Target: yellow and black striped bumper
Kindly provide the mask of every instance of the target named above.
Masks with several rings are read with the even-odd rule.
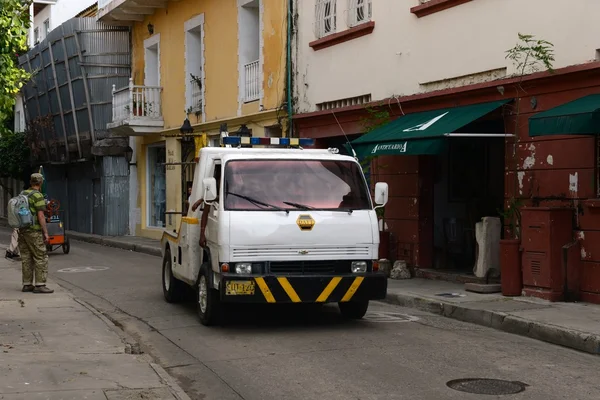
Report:
[[[221,299],[225,302],[266,303],[322,303],[377,300],[385,299],[387,291],[387,278],[382,274],[377,273],[361,276],[274,276],[252,277],[224,276],[221,282]],[[243,284],[244,290],[238,292],[231,290],[233,284]]]

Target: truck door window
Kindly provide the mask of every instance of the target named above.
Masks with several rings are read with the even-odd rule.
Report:
[[[214,168],[214,172],[213,177],[215,178],[217,186],[217,201],[219,198],[220,192],[222,171],[222,167],[221,163],[216,163]]]
[[[225,193],[235,193],[288,210],[299,209],[298,204],[311,209],[331,210],[348,209],[356,210],[373,208],[363,176],[357,163],[348,161],[312,160],[234,160],[228,162],[225,167]],[[249,201],[239,197],[225,194],[225,210],[266,210]],[[296,206],[288,204],[296,202]]]

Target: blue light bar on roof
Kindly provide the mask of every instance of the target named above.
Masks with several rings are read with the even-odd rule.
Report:
[[[315,143],[314,139],[310,138],[277,138],[255,137],[249,137],[230,136],[222,138],[222,145],[241,146],[239,145],[263,146],[296,147],[312,147]]]

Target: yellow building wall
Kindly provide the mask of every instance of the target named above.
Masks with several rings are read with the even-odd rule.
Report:
[[[168,2],[167,7],[145,17],[144,21],[135,23],[132,29],[132,76],[136,85],[144,85],[144,41],[152,36],[148,30],[148,23],[153,25],[154,35],[160,34],[160,72],[162,92],[162,111],[165,125],[163,133],[138,137],[136,141],[138,181],[138,205],[141,211],[140,223],[136,227],[136,235],[160,239],[163,229],[148,227],[147,212],[148,207],[147,156],[147,145],[162,141],[166,142],[167,162],[181,162],[181,149],[180,140],[175,138],[185,117],[185,22],[200,14],[204,14],[205,124],[193,115],[188,115],[196,134],[218,135],[220,123],[227,122],[229,131],[233,132],[245,123],[252,131],[254,136],[264,136],[266,127],[286,122],[285,111],[274,112],[285,101],[286,79],[287,0],[262,0],[262,18],[263,96],[261,100],[241,105],[242,116],[238,115],[238,88],[239,70],[238,47],[238,11],[237,0],[182,0]],[[167,211],[181,211],[182,197],[181,166],[167,166],[166,174],[167,194]],[[167,230],[178,229],[181,217],[173,215],[170,223],[167,215]]]
[[[287,0],[263,0],[264,7],[263,18],[263,30],[262,34],[264,43],[263,51],[264,63],[263,69],[264,73],[263,87],[264,93],[263,105],[265,110],[277,109],[285,100],[287,78],[286,74],[287,38]]]
[[[183,0],[175,2],[171,1],[167,3],[167,8],[158,10],[133,26],[133,76],[136,84],[144,84],[144,41],[152,36],[148,31],[149,22],[154,26],[154,34],[160,34],[160,69],[162,92],[162,109],[165,122],[165,130],[179,128],[185,116],[185,38],[184,25],[186,21],[200,14],[204,13],[205,83],[205,110],[207,122],[224,119],[237,116],[238,104],[238,39],[237,0]],[[275,109],[285,101],[286,77],[287,0],[263,0],[263,20],[263,87],[264,97],[262,103],[264,111]],[[258,113],[259,102],[243,105],[243,115]],[[190,116],[191,123],[195,123],[195,116]]]

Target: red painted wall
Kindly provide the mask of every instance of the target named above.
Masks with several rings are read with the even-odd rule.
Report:
[[[526,205],[553,206],[565,205],[579,210],[574,216],[576,229],[572,238],[579,240],[581,249],[580,278],[582,300],[600,303],[600,201],[584,201],[596,198],[596,138],[592,136],[551,136],[531,138],[528,134],[528,117],[586,95],[600,92],[600,63],[592,67],[572,67],[550,74],[540,74],[538,78],[516,83],[514,79],[473,86],[472,92],[462,88],[415,96],[400,100],[404,113],[409,113],[496,100],[509,97],[518,98],[504,110],[506,133],[517,133],[516,172],[512,146],[506,147],[505,198],[509,199],[516,192]],[[386,222],[398,241],[398,259],[406,259],[414,267],[431,268],[433,256],[433,223],[432,212],[433,164],[428,157],[406,156],[378,157],[373,164],[373,180],[389,182],[390,188],[390,201],[386,209]],[[295,121],[298,136],[319,138],[342,135],[342,130],[347,134],[360,133],[363,128],[362,122],[366,115],[364,109],[354,107],[347,111],[336,111],[337,122],[332,114],[318,113],[309,118],[301,117]],[[387,105],[393,118],[400,116],[400,108],[394,106],[395,101]],[[519,117],[515,117],[516,101],[519,101]],[[577,185],[573,185],[572,180],[576,173]],[[497,88],[503,85],[504,95]]]

